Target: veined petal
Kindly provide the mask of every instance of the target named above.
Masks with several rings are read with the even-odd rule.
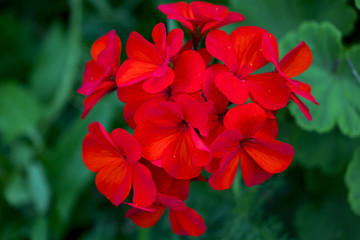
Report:
[[[278,65],[279,53],[278,49],[278,45],[276,39],[272,34],[265,32],[264,31],[262,38],[262,51],[263,55],[267,60],[271,62],[276,66]]]
[[[136,163],[135,165],[134,163],[133,180],[133,202],[138,205],[141,206],[147,207],[151,205],[155,201],[157,192],[157,189],[152,177],[150,170],[142,164],[140,163]]]
[[[165,70],[166,68],[164,75],[157,77],[154,76],[145,81],[143,85],[143,89],[148,93],[158,93],[165,89],[166,88],[171,85],[171,84],[174,80],[175,76],[174,72],[170,67],[166,66],[165,65]]]
[[[190,128],[186,134],[185,136],[186,138],[188,150],[192,159],[193,164],[201,167],[206,165],[210,162],[212,158],[212,154],[210,150],[204,143],[198,135],[193,128]]]
[[[155,70],[160,66],[150,63],[142,62],[134,60],[130,60],[128,59],[121,65],[117,73],[116,78],[116,83],[118,87],[122,87],[131,85],[146,79],[148,79],[153,76],[152,75]]]
[[[162,57],[155,44],[153,44],[148,41],[142,37],[139,33],[135,32],[131,32],[128,39],[126,46],[126,50],[128,58],[129,59],[138,61],[157,65],[161,65],[162,63]]]
[[[311,121],[312,119],[311,113],[310,112],[308,108],[295,94],[291,93],[290,98],[293,102],[297,104],[301,111],[308,120]]]
[[[241,135],[243,139],[249,138],[255,134],[257,130],[259,130],[265,123],[266,119],[266,115],[264,110],[255,103],[250,103],[242,105],[230,109],[225,116],[224,120],[224,124],[227,129],[235,129],[241,132]]]
[[[254,140],[249,140],[242,146],[244,150],[261,168],[267,172],[272,173],[272,174],[281,172],[285,170],[290,164],[292,160],[294,154],[294,150],[291,145],[274,140],[268,140],[256,139]]]
[[[113,130],[111,134],[113,140],[119,149],[121,149],[124,153],[127,161],[131,163],[134,163],[138,161],[141,157],[142,153],[142,149],[140,143],[136,140],[134,136],[133,136],[125,130],[123,129],[118,128],[118,129]]]
[[[222,133],[214,140],[210,146],[210,148],[212,152],[215,157],[220,158],[222,157],[229,152],[231,152],[235,151],[239,148],[240,144],[240,142],[243,138],[241,134],[241,132],[236,129],[232,129],[230,130],[226,130]]]
[[[141,209],[133,208],[129,209],[126,213],[125,217],[130,218],[137,226],[147,228],[151,227],[156,224],[163,214],[166,208],[165,206],[157,205],[153,205],[152,208],[155,211],[146,211]]]
[[[220,167],[215,173],[210,176],[209,180],[209,184],[213,189],[218,190],[224,190],[230,188],[233,182],[238,168],[239,162],[239,153],[236,149],[235,151],[232,151],[225,154],[221,161]]]
[[[177,211],[170,209],[169,214],[169,218],[172,229],[173,230],[175,234],[181,235],[192,236],[198,236],[203,234],[206,230],[206,226],[203,219],[202,218],[196,211],[188,207],[183,211]]]
[[[206,126],[208,119],[208,115],[206,111],[202,105],[196,100],[188,95],[184,94],[180,94],[175,100],[179,107],[181,108],[184,118],[185,121],[190,123],[192,127],[196,128],[200,128]]]
[[[279,68],[281,72],[285,75],[290,78],[296,77],[302,73],[311,65],[312,61],[312,54],[310,49],[306,43],[302,41],[298,46],[294,48],[285,55],[282,59],[279,64]]]
[[[263,55],[261,50],[262,44],[262,39],[263,33],[267,33],[267,31],[261,28],[252,26],[244,26],[236,29],[230,34],[230,38],[236,53],[237,61],[237,72],[233,72],[238,76],[245,77],[256,70],[263,66],[267,64],[268,62]]]
[[[170,48],[170,51],[169,56],[171,57],[177,54],[180,50],[183,44],[184,34],[184,32],[180,29],[172,29],[174,30],[170,31],[167,37],[167,41],[166,45]]]
[[[95,61],[88,61],[85,66],[85,68],[82,85],[81,86],[77,91],[79,93],[83,94],[87,96],[94,92],[95,88],[101,83],[104,81],[109,80],[108,74],[111,68],[111,66],[110,65],[106,71],[105,71],[101,69],[96,65]]]
[[[119,160],[117,163],[107,165],[100,170],[96,176],[96,183],[98,190],[108,198],[113,204],[117,206],[124,201],[129,194],[131,187],[133,171],[133,165],[124,161]]]
[[[267,172],[262,169],[247,153],[243,152],[242,152],[240,156],[241,160],[241,171],[243,179],[245,183],[248,187],[254,186],[260,184],[265,181],[269,179],[273,174]]]
[[[216,75],[215,80],[215,84],[217,88],[221,91],[221,93],[225,95],[229,101],[234,103],[237,104],[242,104],[246,102],[249,96],[249,93],[247,85],[244,80],[241,80],[234,76],[233,73],[229,72],[224,72]]]
[[[223,26],[233,23],[240,22],[245,20],[245,18],[242,14],[235,12],[230,12],[228,16],[224,19],[216,24],[217,25],[212,26],[213,31],[214,30],[222,27]],[[203,28],[202,32],[206,31],[208,29],[204,28]]]
[[[230,39],[229,35],[225,32],[221,30],[214,30],[209,33],[206,38],[206,48],[209,53],[214,57],[223,62],[233,73],[237,72],[238,63],[237,62],[237,58],[233,43]]]
[[[181,211],[186,209],[186,206],[184,202],[179,199],[175,197],[169,196],[159,193],[157,195],[156,203],[159,204],[164,205],[174,210]]]
[[[286,106],[289,100],[290,88],[285,84],[281,75],[277,73],[271,72],[269,73],[257,74],[248,76],[244,79],[246,82],[247,87],[251,95],[256,101],[260,105],[264,108],[271,110],[276,110],[282,108]]]
[[[167,190],[163,192],[163,194],[169,196],[177,198],[183,201],[187,199],[189,194],[190,184],[190,180],[186,180],[174,179],[173,180],[171,183],[171,184]]]
[[[162,53],[162,57],[164,57],[164,55],[166,52],[166,29],[164,24],[163,23],[159,23],[153,28],[152,35],[153,40],[159,51],[160,52]]]

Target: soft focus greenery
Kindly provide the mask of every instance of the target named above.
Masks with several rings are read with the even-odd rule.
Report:
[[[161,21],[166,22],[170,29],[177,25],[157,10],[157,5],[170,1],[122,0],[71,0],[67,1],[25,0],[1,0],[0,5],[0,190],[0,240],[29,239],[33,240],[60,239],[104,240],[121,239],[188,239],[173,234],[166,213],[158,224],[150,229],[140,229],[124,216],[128,206],[115,207],[98,192],[94,183],[95,174],[87,170],[81,160],[81,144],[89,123],[99,120],[108,131],[118,127],[127,128],[122,118],[122,105],[116,98],[116,94],[108,95],[97,104],[85,120],[80,119],[83,97],[75,92],[81,83],[85,62],[90,59],[90,44],[111,29],[115,29],[121,39],[123,46],[121,62],[125,59],[125,42],[131,31],[137,31],[149,40],[154,25]],[[193,183],[187,205],[197,210],[205,220],[208,230],[200,239],[279,240],[283,239],[318,240],[360,240],[360,0],[230,0],[215,2],[227,5],[231,11],[239,11],[248,19],[244,22],[224,27],[227,32],[243,25],[254,25],[266,28],[276,36],[279,42],[281,57],[303,40],[310,46],[313,53],[313,63],[309,70],[297,79],[311,84],[320,107],[305,100],[313,114],[313,122],[308,122],[294,104],[278,112],[279,140],[292,144],[295,149],[295,157],[289,169],[258,186],[249,188],[244,185],[241,176],[237,176],[232,188],[226,191],[214,191],[204,182]]]

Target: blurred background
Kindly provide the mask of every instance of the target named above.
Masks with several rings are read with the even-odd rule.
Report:
[[[94,181],[96,175],[86,169],[81,158],[81,145],[89,123],[99,120],[108,131],[118,127],[127,128],[122,118],[122,105],[117,99],[115,93],[105,97],[96,105],[85,120],[81,120],[83,96],[75,93],[81,83],[85,62],[90,59],[90,47],[95,40],[113,28],[120,37],[123,45],[121,61],[125,60],[125,44],[130,31],[137,31],[149,40],[153,26],[162,20],[170,28],[178,26],[175,22],[167,21],[165,16],[157,10],[157,4],[171,2],[160,0],[151,1],[141,0],[71,0],[67,1],[25,0],[0,0],[0,210],[0,239],[8,240],[23,239],[39,240],[54,239],[108,240],[117,239],[189,239],[172,233],[166,214],[152,229],[140,229],[124,216],[127,206],[115,207],[97,191]],[[304,40],[312,49],[314,61],[309,70],[295,79],[310,83],[320,107],[305,100],[313,116],[313,122],[307,121],[293,103],[278,112],[279,140],[289,143],[295,147],[295,157],[289,169],[257,187],[247,188],[239,175],[230,190],[214,191],[206,183],[198,182],[192,184],[187,205],[197,210],[204,217],[208,230],[200,239],[283,240],[288,239],[311,240],[360,240],[360,24],[359,13],[360,1],[343,0],[228,0],[212,2],[228,6],[230,10],[242,13],[248,20],[223,28],[229,32],[242,25],[255,25],[265,28],[276,36],[279,42],[281,56]]]

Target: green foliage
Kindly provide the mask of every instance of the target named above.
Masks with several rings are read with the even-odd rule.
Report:
[[[354,213],[355,213],[360,216],[360,173],[359,175],[360,169],[360,149],[359,147],[355,153],[354,152],[354,157],[353,159],[348,166],[345,176],[345,181],[348,188],[349,189],[348,198],[351,207]]]
[[[355,4],[358,9],[360,9],[360,0],[355,0]]]
[[[281,49],[289,50],[303,40],[308,44],[313,54],[313,63],[309,69],[296,79],[308,83],[312,86],[313,94],[320,104],[320,107],[313,104],[308,105],[314,119],[310,122],[306,119],[296,105],[292,104],[290,107],[292,113],[300,127],[308,131],[314,130],[320,133],[330,132],[337,124],[344,135],[352,137],[360,136],[360,79],[355,75],[360,68],[359,63],[354,61],[360,55],[360,47],[354,46],[346,52],[341,42],[341,33],[329,23],[323,23],[307,22],[302,24],[296,32],[289,33],[281,41]]]
[[[4,136],[5,140],[11,141],[18,137],[22,135],[27,134],[35,128],[43,113],[42,107],[34,96],[26,89],[17,84],[15,80],[9,80],[4,83],[0,83],[0,130]]]
[[[294,0],[290,1],[286,0],[244,0],[240,1],[236,0],[230,0],[230,8],[245,15],[246,19],[247,20],[240,25],[252,25],[262,27],[273,33],[277,37],[281,37],[288,32],[299,27],[300,24],[306,20],[328,21],[335,25],[343,34],[348,35],[351,33],[354,28],[354,24],[357,17],[354,9],[350,7],[347,0],[335,0],[331,1],[325,0]]]

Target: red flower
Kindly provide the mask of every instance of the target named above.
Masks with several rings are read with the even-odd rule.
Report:
[[[210,32],[206,39],[206,48],[211,55],[221,61],[228,67],[228,71],[218,74],[215,78],[215,84],[222,93],[232,102],[236,104],[242,104],[246,102],[249,96],[256,100],[262,107],[271,110],[279,109],[286,106],[289,98],[290,89],[283,83],[281,75],[277,73],[266,73],[251,75],[250,74],[268,63],[261,52],[262,36],[265,33],[269,34],[266,30],[256,27],[249,26],[237,28],[228,36],[224,31],[218,30]]]
[[[119,67],[121,48],[121,42],[119,38],[116,34],[114,30],[111,31],[98,39],[94,43],[91,48],[91,55],[93,60],[87,62],[85,68],[82,86],[78,89],[78,93],[84,94],[88,98],[85,98],[84,105],[84,111],[82,114],[82,118],[85,118],[94,105],[106,94],[116,89],[116,85],[114,81],[114,78]]]
[[[258,134],[259,130],[263,127],[266,121],[266,114],[259,106],[253,103],[249,103],[241,106],[237,106],[229,110],[225,117],[224,122],[226,130],[216,138],[210,147],[215,157],[222,157],[220,167],[209,179],[209,183],[215,190],[222,190],[230,187],[234,179],[238,166],[240,160],[241,164],[241,171],[244,181],[247,186],[253,186],[262,183],[274,174],[285,170],[291,162],[294,152],[291,145],[274,140],[269,137],[263,138],[263,134]]]
[[[153,104],[165,101],[173,101],[181,94],[189,94],[197,99],[201,100],[201,78],[206,69],[204,62],[200,54],[195,51],[187,50],[180,54],[177,60],[174,68],[175,78],[169,87],[157,93],[147,93],[142,88],[142,83],[138,83],[127,87],[122,87],[118,88],[118,98],[126,104],[124,108],[124,118],[129,125],[134,128],[136,127],[136,123],[138,122],[142,112],[147,110],[145,109]]]
[[[147,208],[140,208],[136,206],[130,205],[134,207],[127,211],[126,216],[130,218],[135,224],[141,227],[150,227],[154,225],[160,219],[167,207],[169,208],[169,218],[172,229],[176,234],[190,236],[198,236],[203,234],[206,230],[206,226],[203,219],[196,211],[191,208],[187,207],[182,201],[174,197],[169,196],[161,194],[158,194],[155,203],[151,207]]]
[[[198,44],[208,31],[217,29],[228,24],[229,24],[246,20],[244,16],[236,12],[231,12],[224,6],[214,4],[200,1],[196,1],[189,4],[185,2],[181,2],[168,4],[162,4],[158,6],[158,9],[165,14],[166,14],[168,19],[172,19],[176,20],[181,23],[184,27],[192,36],[195,49],[197,49]]]
[[[174,102],[160,102],[157,106],[149,108],[144,115],[143,121],[139,123],[135,130],[134,135],[140,141],[143,148],[143,155],[145,159],[152,161],[161,160],[160,166],[171,176],[178,179],[189,179],[197,177],[200,173],[202,169],[211,159],[212,155],[209,149],[202,141],[196,132],[194,128],[201,128],[207,124],[207,114],[199,102],[187,95],[183,94],[178,96]]]
[[[311,121],[312,117],[308,108],[296,95],[299,95],[312,102],[316,104],[320,104],[316,100],[311,93],[311,86],[305,83],[296,80],[290,79],[299,75],[309,68],[312,62],[312,54],[310,49],[305,42],[301,42],[298,46],[294,48],[285,55],[279,63],[278,61],[279,55],[277,42],[267,34],[263,34],[263,43],[262,45],[264,57],[274,64],[277,72],[281,74],[284,78],[286,83],[291,90],[290,99],[294,101],[298,105],[300,109],[308,120]]]
[[[126,47],[128,58],[121,66],[116,76],[116,82],[118,87],[122,87],[132,85],[136,83],[144,81],[143,86],[142,84],[144,90],[149,93],[156,93],[161,91],[168,87],[174,80],[174,71],[168,66],[170,58],[178,53],[183,44],[183,31],[179,29],[173,29],[166,37],[166,29],[164,23],[159,23],[153,28],[152,37],[155,44],[153,44],[144,39],[141,35],[136,32],[132,32],[129,37]]]
[[[83,160],[88,169],[97,173],[96,178],[96,184],[100,192],[106,196],[114,205],[118,205],[124,201],[133,186],[133,202],[138,205],[146,207],[151,205],[154,201],[157,193],[155,184],[148,168],[138,161],[141,158],[142,152],[141,146],[135,138],[123,129],[115,129],[111,134],[107,133],[100,123],[94,122],[89,125],[89,132],[85,137],[83,144]]]

